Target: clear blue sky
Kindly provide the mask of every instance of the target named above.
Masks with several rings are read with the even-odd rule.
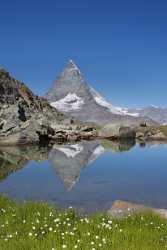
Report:
[[[133,106],[142,106],[151,104],[167,106],[167,100],[166,96],[167,90],[167,1],[157,0],[136,0],[102,0],[50,0],[44,1],[40,0],[16,0],[12,1],[6,0],[1,2],[0,21],[0,65],[8,70],[18,79],[24,81],[36,94],[43,95],[64,65],[67,59],[71,58],[77,63],[88,82],[116,105]]]

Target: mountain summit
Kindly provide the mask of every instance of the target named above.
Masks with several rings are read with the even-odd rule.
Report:
[[[57,79],[53,84],[51,88],[47,94],[47,98],[51,103],[57,101],[58,101],[64,98],[64,104],[66,104],[66,98],[67,100],[67,105],[70,101],[71,98],[73,102],[76,96],[77,101],[81,100],[81,98],[86,99],[84,98],[89,97],[89,88],[84,80],[82,75],[79,69],[72,60],[69,60],[66,65],[64,69],[61,73],[59,77]],[[64,111],[66,111],[66,107],[64,108],[61,104],[63,112]],[[82,105],[83,103],[79,104]]]
[[[69,114],[83,122],[91,122],[99,124],[103,124],[110,123],[122,125],[137,125],[141,122],[150,120],[147,118],[139,118],[137,113],[129,113],[128,110],[129,109],[116,107],[107,101],[98,93],[90,86],[88,85],[76,64],[70,59],[65,66],[63,70],[58,77],[53,83],[50,89],[46,95],[47,99],[53,107],[57,108],[58,110]]]

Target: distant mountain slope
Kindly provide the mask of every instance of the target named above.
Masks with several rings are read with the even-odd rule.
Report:
[[[139,109],[129,109],[128,111],[132,113],[137,114],[139,116],[144,116],[148,117],[161,124],[167,124],[167,108],[164,108],[151,105],[151,106],[146,107]]]
[[[87,84],[78,68],[71,59],[62,72],[53,84],[50,89],[46,95],[46,97],[52,106],[56,108],[60,111],[67,113],[82,121],[87,122],[92,122],[100,124],[112,123],[115,124],[130,125],[134,126],[144,121],[149,121],[147,122],[153,123],[150,119],[146,118],[140,117],[134,112],[130,113],[127,108],[121,108],[113,106],[112,104],[108,102],[99,94],[91,87]]]

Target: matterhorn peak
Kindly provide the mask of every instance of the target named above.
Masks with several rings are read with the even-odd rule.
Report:
[[[69,59],[66,65],[65,69],[67,69],[69,71],[77,71],[80,75],[81,73],[78,67],[75,62],[71,59]]]
[[[69,59],[68,62],[70,64],[72,65],[70,66],[76,67],[76,65],[73,59]]]
[[[78,68],[74,61],[71,59],[68,60],[68,65],[75,68]]]
[[[88,85],[76,64],[70,58],[61,73],[53,83],[46,95],[46,97],[50,104],[58,110],[67,113],[78,120],[84,122],[91,122],[104,125],[108,123],[130,125],[128,124],[135,126],[144,120],[139,118],[139,112],[129,112],[129,110],[125,108],[118,107],[113,105],[104,98],[96,91],[89,85]]]

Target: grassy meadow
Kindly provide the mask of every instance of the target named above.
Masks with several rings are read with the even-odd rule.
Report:
[[[88,250],[96,250],[100,249],[109,250],[140,250],[144,249],[149,250],[156,250],[167,249],[167,220],[151,213],[131,215],[127,215],[127,217],[122,219],[112,219],[106,214],[96,214],[88,216],[77,215],[72,208],[65,210],[57,210],[44,203],[35,203],[29,202],[18,204],[4,197],[0,197],[0,250],[60,250],[64,249],[71,250],[77,249]]]

